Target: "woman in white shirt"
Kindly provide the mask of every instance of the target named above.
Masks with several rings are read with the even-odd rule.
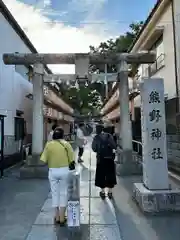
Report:
[[[82,156],[84,152],[84,147],[85,143],[86,143],[84,134],[82,128],[85,126],[83,125],[85,124],[81,123],[80,122],[79,127],[77,130],[77,146],[79,147],[78,158],[78,163],[82,163],[83,162],[82,157]]]
[[[48,141],[52,141],[52,137],[55,129],[57,128],[57,124],[53,124],[52,127],[52,129],[48,136]]]

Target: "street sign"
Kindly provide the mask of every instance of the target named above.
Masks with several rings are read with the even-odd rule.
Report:
[[[67,214],[67,221],[68,227],[79,227],[80,225],[80,202],[78,201],[68,201]]]

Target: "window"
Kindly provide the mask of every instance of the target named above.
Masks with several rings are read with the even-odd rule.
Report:
[[[163,41],[162,39],[159,43],[158,41],[158,44],[156,48],[156,57],[157,59],[160,55],[164,54],[164,46]]]
[[[150,50],[155,51],[156,53],[156,59],[155,63],[154,63],[150,65],[149,66],[149,75],[151,76],[155,74],[158,70],[165,66],[165,58],[164,49],[163,38],[163,34],[153,45]]]
[[[158,58],[160,54],[161,56],[162,52],[164,55],[164,50],[163,39],[163,35],[161,35],[157,40],[155,43],[153,43],[152,47],[148,50],[152,51],[151,50],[156,52],[156,57]]]

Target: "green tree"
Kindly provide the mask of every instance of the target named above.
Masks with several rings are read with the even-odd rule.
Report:
[[[130,24],[129,27],[130,30],[125,33],[126,34],[121,35],[117,38],[113,40],[114,39],[111,39],[105,42],[101,42],[99,46],[98,47],[90,46],[90,52],[93,53],[102,53],[100,54],[108,53],[106,54],[117,53],[128,52],[128,51],[130,47],[133,43],[136,37],[141,29],[143,25],[143,22],[141,21],[139,22]],[[93,72],[97,71],[100,72],[104,72],[104,66],[100,65],[96,66],[91,66],[92,73]],[[111,66],[107,66],[107,72],[115,72],[116,70],[116,66],[112,65]]]
[[[128,31],[124,34],[113,40],[114,39],[109,39],[109,40],[105,42],[101,42],[99,46],[98,47],[90,46],[90,52],[93,53],[107,54],[118,53],[128,52],[129,49],[135,40],[143,25],[143,22],[141,21],[139,22],[133,22],[133,23],[129,25],[129,31]],[[105,73],[105,66],[103,65],[92,65],[91,68],[91,72]],[[117,72],[117,68],[116,65],[107,65],[107,72],[110,73]],[[108,89],[111,89],[112,87],[112,83],[108,83]],[[104,94],[101,95],[103,99],[105,98]],[[105,91],[103,92],[102,88],[101,90],[98,91],[105,93]],[[105,89],[103,85],[102,86],[103,89]]]
[[[76,87],[72,86],[70,86],[64,91],[63,92],[62,98],[69,104],[71,105],[73,109],[74,109],[80,114],[84,115],[88,115],[89,113],[93,114],[93,115],[97,113],[102,105],[101,96],[97,90],[93,88],[91,84],[88,84],[88,85]]]

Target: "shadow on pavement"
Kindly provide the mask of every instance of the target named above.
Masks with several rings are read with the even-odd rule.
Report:
[[[95,170],[91,170],[83,165],[83,167],[81,173],[81,181],[89,181],[95,179],[93,178],[95,174]],[[90,179],[91,176],[92,179]]]
[[[61,228],[63,227],[57,227],[55,231],[56,231],[56,240],[89,240],[90,232],[89,225],[87,224],[83,224],[81,227],[81,231],[80,233],[76,232],[78,233],[73,232],[71,233],[67,231],[67,227]],[[49,240],[51,240],[50,238]]]
[[[49,190],[49,185],[48,180],[21,180],[17,178],[18,173],[18,169],[14,169],[7,172],[6,177],[0,180],[0,240],[9,240],[13,239],[24,240],[30,230],[32,225],[36,218],[38,213],[39,213],[44,202],[47,197]]]
[[[132,199],[132,195],[133,183],[142,181],[141,177],[133,176],[134,177],[118,178],[118,184],[114,190],[114,203],[116,211],[119,226],[122,234],[123,240],[131,240],[129,239],[138,240],[173,240],[180,240],[180,214],[172,214],[167,213],[162,215],[155,216],[149,215],[144,215],[140,210],[136,204]]]

